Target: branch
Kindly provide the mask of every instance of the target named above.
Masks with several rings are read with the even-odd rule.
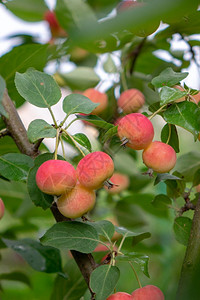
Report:
[[[146,38],[144,38],[137,47],[136,46],[130,54],[129,55],[129,59],[130,57],[132,58],[132,62],[130,68],[130,74],[132,74],[134,69],[135,64],[138,57],[146,41]]]
[[[25,154],[32,157],[36,157],[39,153],[37,148],[36,150],[34,144],[31,144],[28,139],[26,130],[20,118],[14,105],[7,92],[7,90],[5,90],[3,97],[2,103],[4,108],[8,115],[8,118],[7,118],[3,116],[2,117],[10,134],[21,153]]]
[[[7,128],[15,142],[21,153],[28,155],[32,157],[36,157],[39,153],[38,148],[41,140],[35,144],[31,144],[28,140],[27,133],[25,128],[12,101],[8,95],[7,90],[4,94],[2,103],[8,115],[8,118],[3,117],[5,123]],[[74,258],[87,284],[90,290],[89,284],[89,280],[91,272],[96,268],[96,264],[91,254],[86,254],[78,252],[79,251],[71,251]],[[51,210],[53,214],[56,221],[59,222],[70,220],[71,219],[66,218],[60,214],[58,210],[56,205],[52,205]],[[94,299],[94,295],[91,290],[92,298],[90,299]]]
[[[191,231],[186,251],[184,261],[182,267],[180,279],[177,294],[176,299],[179,300],[197,299],[199,295],[199,287],[200,265],[200,197],[199,197],[195,210],[192,225]]]

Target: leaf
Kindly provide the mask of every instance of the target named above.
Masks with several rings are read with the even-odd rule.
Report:
[[[178,83],[182,80],[187,77],[189,73],[187,72],[182,73],[176,72],[174,72],[172,68],[169,67],[160,73],[159,76],[153,78],[151,82],[155,87],[160,88],[158,87],[168,86],[172,86]]]
[[[27,1],[21,0],[16,0],[12,1],[7,1],[5,4],[6,7],[14,14],[18,17],[26,21],[32,22],[36,22],[41,21],[44,19],[44,14],[48,9],[48,8],[43,0],[31,0]]]
[[[192,225],[192,220],[190,218],[186,217],[177,217],[174,222],[174,226],[173,227],[175,235],[175,237],[177,241],[185,246],[187,246],[190,233]]]
[[[52,247],[46,246],[44,246],[37,241],[30,239],[25,239],[20,240],[16,241],[16,240],[3,239],[3,241],[7,246],[15,251],[24,258],[31,267],[37,271],[49,273],[62,272],[61,259],[60,252],[56,249]]]
[[[148,267],[149,257],[146,255],[134,252],[130,252],[128,253],[123,254],[125,255],[120,255],[116,257],[117,262],[118,261],[123,261],[121,262],[127,261],[131,261],[129,262],[135,263],[139,266],[141,270],[146,276],[150,278],[149,272],[148,271]]]
[[[160,92],[160,97],[161,99],[160,104],[163,105],[174,101],[183,97],[187,95],[187,92],[183,91],[181,91],[175,88],[171,88],[167,86],[166,86],[162,87],[162,88]]]
[[[117,126],[113,126],[115,127],[112,127],[104,134],[102,139],[102,143],[104,143],[111,138],[117,134]]]
[[[88,138],[85,134],[81,133],[76,133],[78,134],[73,135],[73,137],[75,140],[77,142],[82,146],[88,150],[90,152],[92,152],[92,147],[90,142]]]
[[[166,195],[162,194],[158,194],[160,195],[156,195],[152,203],[155,208],[160,209],[158,210],[166,211],[166,214],[168,214],[168,209],[169,207],[172,203],[171,199]]]
[[[104,62],[103,67],[105,71],[105,72],[110,73],[114,73],[118,72],[117,68],[113,60],[111,55],[109,54],[108,53],[106,61]]]
[[[192,181],[195,173],[200,167],[200,153],[198,152],[189,152],[187,153],[182,155],[178,158],[175,169],[180,172],[184,177],[184,179],[190,182]]]
[[[0,156],[0,174],[4,177],[10,180],[19,181],[23,181],[27,179],[28,173],[31,167],[33,167],[33,162],[32,158],[26,155],[18,153],[10,153],[2,156]]]
[[[82,295],[83,295],[87,288],[86,282],[85,281],[74,259],[69,259],[71,260],[68,260],[64,268],[64,269],[68,274],[68,278],[66,279],[62,277],[59,274],[55,279],[53,289],[50,300],[65,300],[63,299],[70,300],[75,300],[80,299]]]
[[[95,228],[99,235],[103,236],[104,237],[108,240],[112,238],[114,234],[115,228],[113,224],[109,221],[105,220],[102,220],[100,221],[86,223],[89,224]]]
[[[29,102],[34,105],[38,107],[47,108],[54,105],[60,100],[61,96],[61,92],[59,87],[53,77],[49,75],[39,71],[32,69],[28,69],[25,73],[21,74],[20,73],[16,73],[15,80],[16,87],[21,96]]]
[[[200,131],[200,110],[198,106],[191,102],[185,101],[180,103],[176,103],[169,107],[163,114],[165,121],[171,124],[177,125],[182,127],[190,132],[197,138]]]
[[[98,237],[97,231],[90,225],[75,221],[70,222],[64,222],[58,223],[52,226],[44,235],[40,240],[45,245],[49,245],[56,248],[61,249],[75,250],[84,253],[91,253],[95,249],[99,242]]]
[[[25,274],[24,273],[15,271],[16,272],[6,273],[1,273],[0,276],[0,281],[3,280],[18,281],[23,283],[30,287],[31,287],[31,282],[28,276]]]
[[[143,240],[151,237],[151,234],[149,232],[137,233],[131,231],[123,227],[119,227],[115,226],[115,231],[119,233],[123,236],[127,238],[132,238],[132,243],[131,241],[132,246],[134,246],[138,243]]]
[[[15,47],[9,52],[4,55],[0,58],[0,73],[5,80],[8,91],[10,97],[15,100],[17,107],[21,105],[25,100],[18,93],[14,83],[14,77],[16,72],[24,72],[30,67],[36,68],[38,70],[42,70],[46,64],[47,58],[47,45],[33,44],[24,45]]]
[[[180,180],[182,179],[178,177],[170,174],[168,173],[163,173],[161,174],[157,174],[157,176],[155,180],[154,185],[155,185],[162,181],[169,180]]]
[[[81,113],[88,114],[92,112],[99,104],[94,103],[88,98],[83,95],[79,94],[71,94],[67,96],[66,96],[63,101],[63,109],[65,113],[69,116],[71,114],[77,113]]]
[[[195,173],[193,179],[193,186],[196,186],[200,184],[200,169],[198,169]]]
[[[163,143],[167,143],[174,149],[176,153],[178,153],[180,152],[179,147],[179,140],[177,130],[175,125],[169,124],[168,123],[162,128],[161,135],[161,140]]]
[[[37,120],[33,120],[29,125],[27,133],[29,140],[33,143],[42,138],[54,138],[56,135],[56,130],[53,126],[49,124],[45,121],[41,119],[35,119]]]
[[[68,86],[73,90],[83,90],[94,87],[99,83],[100,79],[100,78],[95,72],[92,68],[86,67],[77,67],[77,68],[70,72],[65,74],[62,74],[62,77]]]
[[[56,11],[56,15],[58,18],[59,22],[64,29],[67,30],[71,27],[75,26],[76,27],[81,29],[86,20],[85,16],[87,16],[87,22],[88,22],[92,25],[91,23],[97,21],[96,17],[94,13],[88,4],[82,0],[72,0],[74,1],[66,0],[57,0],[55,11]]]
[[[35,180],[37,171],[41,164],[48,160],[53,159],[53,154],[47,153],[40,155],[36,158],[34,162],[34,166],[29,172],[27,182],[27,187],[29,195],[34,204],[43,208],[44,209],[46,209],[50,207],[53,201],[53,196],[43,193],[38,187]]]
[[[5,81],[1,75],[0,76],[0,114],[1,114],[6,117],[7,117],[7,113],[4,108],[2,104],[3,97],[6,86],[6,85]]]
[[[93,292],[96,293],[96,300],[100,300],[105,299],[112,293],[119,279],[120,273],[119,269],[115,266],[107,265],[104,265],[97,267],[92,273],[90,277],[90,286]]]
[[[105,130],[108,130],[114,127],[114,125],[109,123],[108,123],[101,118],[95,115],[84,116],[80,115],[76,115],[77,117],[77,119],[84,120],[93,124]]]

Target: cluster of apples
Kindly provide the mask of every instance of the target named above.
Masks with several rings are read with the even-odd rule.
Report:
[[[74,219],[82,216],[94,207],[96,198],[95,190],[103,186],[104,182],[111,177],[114,171],[114,164],[112,158],[107,154],[100,151],[96,151],[84,156],[79,162],[76,170],[69,162],[62,160],[49,160],[43,163],[38,169],[36,175],[36,182],[39,189],[43,192],[47,194],[58,196],[57,203],[57,207],[63,216]]]
[[[161,290],[157,287],[153,285],[148,285],[141,288],[136,289],[132,294],[130,294],[123,292],[118,292],[109,296],[107,299],[108,300],[164,300],[164,296]]]

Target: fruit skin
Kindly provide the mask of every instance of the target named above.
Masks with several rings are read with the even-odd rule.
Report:
[[[44,15],[44,21],[45,19],[48,23],[51,31],[52,37],[66,37],[67,35],[63,28],[59,25],[58,21],[54,12],[54,11],[47,10]]]
[[[116,172],[115,172],[109,180],[110,182],[114,184],[113,187],[109,188],[106,185],[105,188],[108,192],[108,193],[113,194],[117,194],[121,192],[126,189],[129,185],[130,181],[129,182],[129,177],[127,175]]]
[[[49,160],[45,162],[38,168],[36,175],[36,182],[39,189],[43,192],[47,194],[56,195],[58,196],[67,191],[69,191],[74,187],[75,187],[77,181],[77,177],[76,172],[74,168],[69,162],[62,160]]]
[[[4,215],[5,208],[3,200],[0,198],[0,218],[1,220]]]
[[[176,154],[173,148],[169,145],[159,141],[155,141],[150,144],[148,148],[144,150],[142,155],[144,164],[148,167],[159,173],[165,173],[170,171],[175,166],[176,162]]]
[[[164,296],[161,290],[157,287],[153,285],[148,285],[141,288],[135,290],[132,294],[132,300],[164,300]]]
[[[200,101],[200,92],[196,93],[198,94],[192,95],[190,97],[190,101],[196,104],[198,104]],[[176,85],[172,87],[178,89],[181,91],[185,91],[183,87],[179,85]],[[184,101],[186,100],[186,96],[182,97],[174,101],[176,102],[178,102],[176,103]]]
[[[69,192],[62,195],[61,196],[57,201],[57,206],[60,213],[66,217],[75,219],[76,218],[80,217],[89,211],[93,208],[95,204],[96,196],[94,190],[87,189],[87,188],[83,186],[79,183],[77,183],[77,185]]]
[[[125,114],[136,112],[144,105],[145,101],[144,95],[137,89],[129,89],[123,92],[122,92],[119,98],[117,103],[118,107],[122,109]]]
[[[128,139],[128,143],[125,145],[133,149],[138,150],[144,149],[148,147],[148,145],[152,142],[154,135],[154,131],[153,126],[150,120],[145,116],[139,113],[132,113],[127,115],[120,119],[118,123],[118,132],[119,138],[123,141],[125,138]]]
[[[116,293],[111,295],[105,300],[131,300],[132,298],[133,297],[129,294],[124,292],[118,292]]]
[[[108,104],[108,98],[106,93],[104,93],[100,92],[93,88],[89,88],[83,92],[83,95],[87,97],[94,103],[99,103],[99,104],[91,113],[91,114],[96,115],[98,115],[103,112],[106,108]]]
[[[96,151],[91,153],[87,155],[79,161],[77,168],[77,174],[79,182],[84,186],[90,189],[97,189],[103,186],[103,184],[107,179],[111,177],[114,171],[114,164],[112,159],[109,155],[105,153],[100,151]]]

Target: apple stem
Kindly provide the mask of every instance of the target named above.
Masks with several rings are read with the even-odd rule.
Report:
[[[162,111],[162,109],[167,105],[165,104],[162,106],[156,111],[151,115],[147,118],[150,120],[157,114]]]
[[[72,135],[71,135],[64,129],[62,129],[62,133],[63,131],[65,135],[69,136],[72,141],[73,142],[75,146],[79,151],[82,155],[84,158],[85,154],[77,144]]]
[[[56,136],[56,141],[55,148],[54,159],[57,160],[57,154],[58,150],[59,140],[60,129],[58,128],[57,127]]]
[[[135,276],[140,288],[142,288],[142,286],[138,276],[135,269],[130,261],[129,262],[129,263],[135,275]]]
[[[50,106],[49,105],[48,109],[50,113],[53,120],[54,124],[56,128],[58,127],[55,117],[52,110]]]
[[[171,124],[168,124],[169,128],[169,133],[168,138],[166,142],[166,144],[168,144],[171,136]]]

